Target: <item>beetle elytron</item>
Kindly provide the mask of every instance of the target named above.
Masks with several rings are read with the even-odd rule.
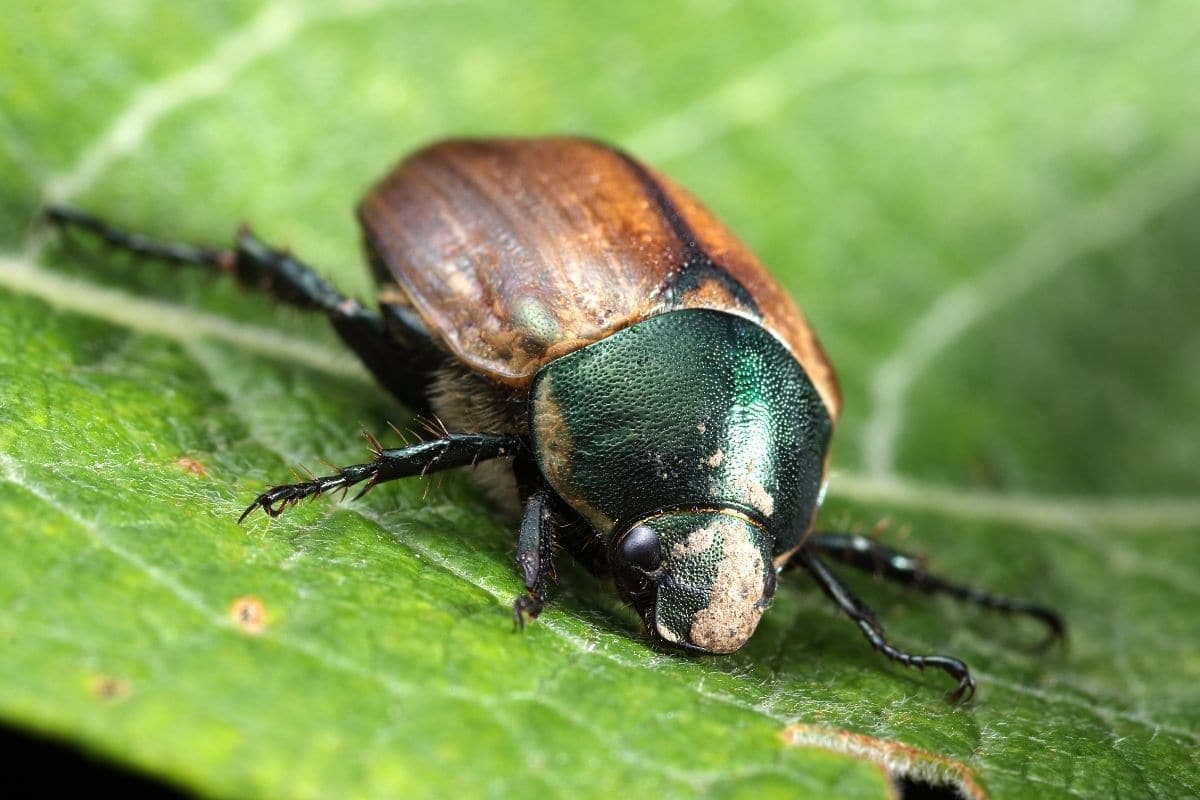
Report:
[[[668,179],[617,150],[585,139],[443,141],[410,156],[368,193],[358,209],[368,255],[380,288],[378,312],[346,297],[289,253],[269,247],[243,229],[231,250],[196,247],[127,234],[79,211],[58,207],[46,211],[52,224],[84,231],[132,253],[224,272],[293,306],[321,312],[379,381],[411,410],[438,418],[444,436],[388,450],[372,440],[374,459],[307,482],[270,488],[247,507],[275,516],[297,501],[339,489],[496,460],[508,494],[523,504],[516,557],[526,587],[512,610],[519,625],[542,612],[555,542],[596,570],[610,572],[654,640],[696,651],[728,654],[747,642],[776,591],[776,576],[792,566],[804,568],[877,649],[902,664],[942,669],[958,681],[951,700],[974,693],[974,682],[964,662],[947,656],[909,654],[891,646],[873,613],[826,567],[824,556],[930,592],[942,592],[989,607],[1031,614],[1061,636],[1064,624],[1052,610],[1024,601],[983,593],[928,575],[914,559],[860,535],[812,532],[824,490],[829,442],[841,401],[834,372],[802,314],[749,250],[692,197]]]

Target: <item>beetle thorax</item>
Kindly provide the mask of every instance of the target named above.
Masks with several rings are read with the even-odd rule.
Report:
[[[829,416],[799,364],[773,336],[750,320],[716,311],[686,310],[653,317],[548,364],[537,376],[530,395],[530,429],[539,466],[555,490],[609,542],[635,521],[674,509],[732,509],[758,521],[776,541],[777,552],[792,547],[806,531],[816,506],[830,430]]]

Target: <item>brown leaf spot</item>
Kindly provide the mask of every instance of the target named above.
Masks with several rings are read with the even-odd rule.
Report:
[[[886,740],[844,730],[802,723],[797,723],[785,727],[780,736],[786,745],[797,747],[816,747],[871,761],[881,766],[894,776],[909,777],[937,785],[953,785],[962,796],[971,800],[987,800],[988,796],[967,766],[961,762],[939,754],[899,742]]]
[[[132,684],[127,680],[116,676],[103,674],[92,676],[88,682],[88,693],[97,699],[107,702],[119,702],[127,698],[132,693]]]
[[[265,607],[259,598],[252,596],[244,596],[235,600],[230,607],[229,612],[230,617],[238,627],[246,633],[256,635],[262,633],[266,626],[267,616]]]
[[[199,461],[187,456],[181,456],[174,462],[177,467],[188,473],[199,476],[204,476],[207,472],[203,464]]]

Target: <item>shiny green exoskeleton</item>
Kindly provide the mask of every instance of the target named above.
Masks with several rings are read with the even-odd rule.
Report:
[[[227,275],[292,306],[323,314],[376,379],[411,411],[430,418],[435,438],[388,450],[369,436],[374,458],[328,475],[265,490],[244,510],[276,516],[302,499],[459,467],[483,465],[493,497],[522,511],[515,558],[525,588],[512,604],[515,627],[522,627],[544,610],[558,547],[570,552],[599,574],[611,574],[656,641],[702,652],[731,653],[747,642],[775,593],[776,575],[793,568],[804,570],[879,652],[902,665],[943,670],[958,682],[950,697],[970,696],[975,684],[965,663],[949,656],[911,654],[891,645],[875,615],[825,563],[825,558],[930,592],[942,592],[992,608],[1034,615],[1061,636],[1063,621],[1045,606],[978,591],[926,573],[920,560],[855,533],[812,530],[824,488],[830,437],[842,404],[834,368],[795,302],[730,230],[675,182],[618,150],[582,138],[454,140],[432,144],[404,160],[369,191],[358,208],[367,254],[380,288],[377,311],[345,296],[290,252],[269,246],[244,229],[228,249],[165,241],[123,231],[77,209],[48,208],[47,221],[132,253]]]
[[[775,590],[775,561],[797,549],[808,530],[820,500],[824,461],[832,429],[828,412],[800,365],[774,336],[752,321],[720,311],[693,308],[650,318],[546,365],[537,375],[530,396],[530,423],[535,454],[542,472],[557,492],[592,524],[604,541],[620,586],[642,614],[648,630],[668,642],[710,652],[733,652],[750,637]]]

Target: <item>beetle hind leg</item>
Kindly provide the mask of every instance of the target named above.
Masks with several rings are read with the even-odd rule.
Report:
[[[942,670],[958,681],[956,688],[946,695],[951,704],[970,699],[975,693],[975,682],[966,664],[957,658],[943,655],[915,655],[896,648],[888,640],[885,632],[869,607],[864,604],[815,554],[807,544],[793,556],[789,563],[801,566],[813,577],[824,592],[859,628],[872,647],[890,659],[903,665],[923,670],[930,667]]]
[[[925,572],[922,558],[886,546],[867,536],[836,532],[817,532],[812,535],[806,546],[830,558],[854,568],[917,590],[927,594],[945,594],[957,600],[1006,614],[1021,614],[1034,618],[1048,628],[1047,636],[1037,647],[1042,649],[1057,641],[1065,641],[1066,627],[1063,618],[1051,608],[1025,599],[990,593]]]
[[[343,341],[355,352],[380,383],[417,414],[430,412],[423,392],[424,381],[414,379],[413,372],[426,372],[431,366],[431,343],[421,330],[386,325],[378,314],[364,307],[358,300],[345,296],[312,268],[284,250],[266,245],[245,226],[238,231],[232,247],[227,249],[160,240],[119,229],[96,217],[67,206],[50,206],[43,211],[45,222],[61,230],[83,232],[118,250],[179,266],[192,266],[232,277],[244,287],[258,289],[274,299],[295,308],[323,313]]]
[[[193,266],[212,269],[224,269],[220,264],[228,251],[217,248],[153,239],[149,237],[117,228],[94,216],[68,206],[52,205],[43,209],[42,218],[46,224],[63,231],[80,231],[96,238],[112,248],[125,251],[139,257],[153,259],[179,266]]]

